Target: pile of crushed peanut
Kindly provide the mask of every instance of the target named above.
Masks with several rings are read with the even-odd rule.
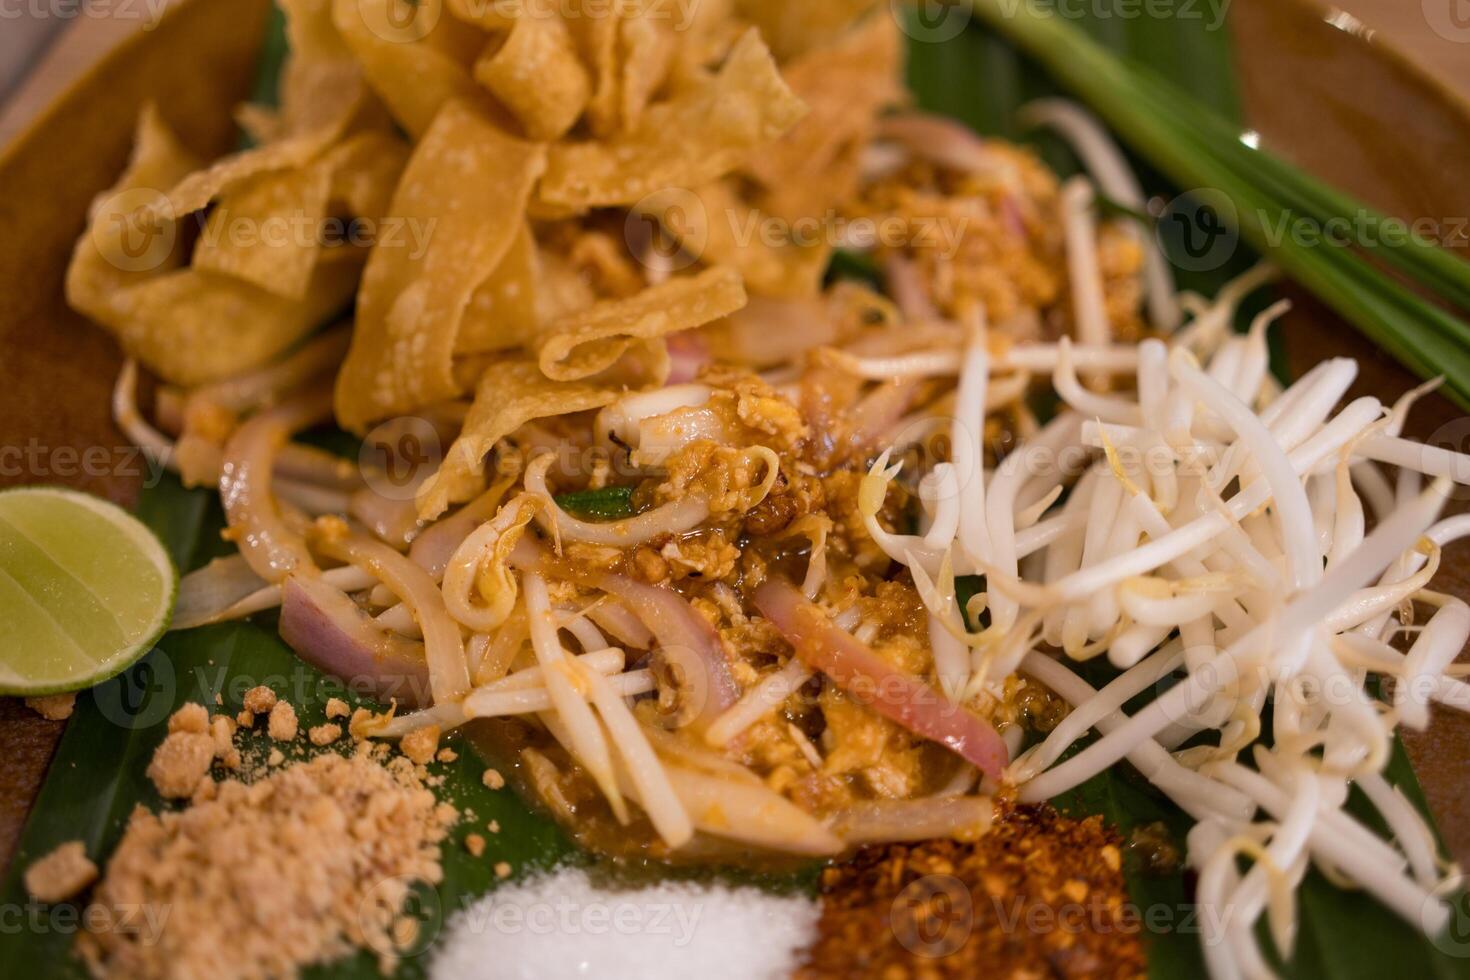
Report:
[[[138,806],[89,901],[89,930],[78,937],[78,950],[94,977],[144,980],[207,976],[214,978],[294,977],[310,965],[331,962],[364,947],[375,952],[385,973],[415,941],[418,922],[403,912],[414,884],[441,881],[440,844],[461,816],[452,805],[438,801],[423,762],[407,753],[390,757],[389,745],[359,740],[351,752],[324,751],[305,759],[304,741],[322,748],[340,740],[343,726],[330,722],[302,733],[292,706],[263,686],[246,694],[244,711],[233,717],[190,703],[175,711],[147,772],[163,797],[189,801],[185,809],[156,814]],[[98,870],[75,840],[30,865],[26,885],[42,901],[72,899],[95,881]],[[246,740],[258,718],[264,718],[268,740]],[[347,705],[333,699],[327,717],[347,717]],[[140,919],[139,909],[166,910],[166,915]],[[215,782],[215,768],[227,776]]]

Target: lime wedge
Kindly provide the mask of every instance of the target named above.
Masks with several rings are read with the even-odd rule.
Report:
[[[53,487],[30,487],[0,492],[0,694],[41,695],[82,689],[118,674],[148,650],[168,625],[177,589],[177,574],[162,544],[142,523],[115,505],[82,493]]]

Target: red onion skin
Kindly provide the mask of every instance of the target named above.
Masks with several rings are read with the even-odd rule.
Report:
[[[794,647],[798,657],[879,714],[914,733],[945,746],[992,777],[999,778],[1008,760],[1004,743],[990,724],[919,679],[895,668],[846,631],[833,624],[823,612],[786,581],[772,578],[755,590],[754,604]]]
[[[686,677],[696,678],[695,695],[701,702],[690,724],[697,731],[701,731],[739,699],[741,691],[729,669],[719,637],[713,626],[690,607],[685,599],[673,590],[662,586],[647,585],[619,575],[605,574],[594,577],[591,584],[619,599],[657,638],[657,647],[669,661],[684,671]]]
[[[672,386],[693,381],[712,360],[707,341],[694,330],[687,330],[668,335],[667,344],[671,360],[671,373],[666,383]]]
[[[962,171],[981,171],[994,164],[995,158],[982,139],[964,125],[946,117],[920,112],[905,112],[883,118],[878,125],[877,138],[898,142],[915,154],[939,165]]]
[[[318,580],[293,575],[285,579],[279,623],[280,636],[303,660],[349,687],[354,692],[386,704],[394,701],[404,709],[425,707],[431,702],[428,670],[421,644],[390,636],[377,626],[345,594]]]

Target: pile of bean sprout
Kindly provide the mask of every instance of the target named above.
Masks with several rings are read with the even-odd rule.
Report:
[[[1416,391],[1393,407],[1367,396],[1339,405],[1358,372],[1354,360],[1330,359],[1281,392],[1268,377],[1265,330],[1283,306],[1268,309],[1245,336],[1227,330],[1241,289],[1229,289],[1168,342],[1152,338],[1137,346],[1133,382],[1084,388],[1074,372],[1120,376],[1120,366],[1061,343],[1052,377],[1064,409],[987,473],[977,442],[985,391],[994,370],[983,324],[975,321],[959,370],[953,458],[924,474],[926,519],[918,536],[888,535],[876,522],[877,507],[901,469],[885,454],[872,466],[863,496],[869,530],[894,560],[910,567],[931,616],[936,660],[949,685],[970,687],[1018,670],[1048,686],[1075,709],[1042,741],[1012,761],[1006,772],[1023,801],[1048,801],[1125,759],[1197,822],[1188,837],[1188,861],[1199,873],[1198,901],[1231,914],[1206,916],[1205,955],[1214,978],[1270,975],[1254,926],[1264,914],[1278,952],[1289,956],[1296,927],[1294,889],[1312,863],[1337,882],[1352,882],[1430,936],[1445,926],[1459,873],[1441,863],[1430,826],[1383,774],[1397,726],[1426,727],[1432,702],[1470,709],[1470,691],[1452,664],[1470,636],[1470,606],[1428,587],[1444,545],[1470,534],[1466,516],[1437,520],[1452,483],[1470,484],[1470,457],[1406,440],[1399,435]],[[1392,833],[1385,841],[1343,809],[1351,786],[1360,787]],[[1096,691],[1067,664],[1103,655],[1122,673]],[[954,587],[956,568],[985,575],[985,586],[962,617]],[[1123,707],[1148,690],[1158,696],[1130,716]],[[1093,729],[1099,737],[1068,754]],[[1393,485],[1380,466],[1397,467]],[[1087,461],[1069,473],[1067,459]]]

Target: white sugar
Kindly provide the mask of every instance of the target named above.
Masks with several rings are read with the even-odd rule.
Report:
[[[679,882],[628,891],[599,888],[583,869],[567,868],[499,888],[452,918],[433,955],[430,980],[556,980],[589,976],[604,980],[656,980],[663,978],[692,978],[696,980],[760,980],[789,977],[813,939],[818,916],[817,903],[804,896],[774,896],[755,889]]]

